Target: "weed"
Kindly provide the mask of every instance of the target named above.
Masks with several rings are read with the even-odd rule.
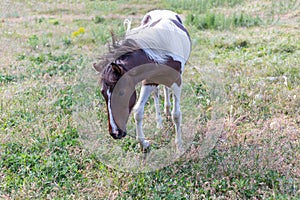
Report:
[[[17,77],[12,75],[6,75],[0,74],[0,83],[6,83],[13,82],[17,80]]]
[[[59,91],[61,96],[63,96],[57,100],[54,104],[54,106],[58,108],[59,109],[60,109],[66,114],[71,114],[71,108],[73,104],[72,90],[69,88],[65,88],[67,89],[61,90]]]
[[[59,21],[56,19],[49,19],[49,23],[55,25],[59,25]]]
[[[33,35],[29,37],[28,42],[29,46],[33,49],[34,49],[38,48],[39,40],[38,36],[37,35]]]
[[[68,46],[72,45],[72,41],[69,37],[65,37],[63,40],[63,44],[67,47],[70,47]]]
[[[102,23],[106,20],[104,18],[100,16],[96,16],[94,20],[94,22],[97,24]]]

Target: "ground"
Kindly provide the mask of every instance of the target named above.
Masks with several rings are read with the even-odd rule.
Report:
[[[300,66],[299,1],[291,0],[267,1],[230,0],[186,1],[173,0],[159,1],[85,1],[1,1],[0,12],[0,114],[0,199],[102,199],[293,199],[299,199],[300,150]],[[120,36],[124,32],[123,21],[127,18],[132,19],[134,27],[147,11],[155,8],[171,9],[179,13],[190,33],[193,46],[191,55],[185,69],[182,103],[184,133],[190,141],[185,153],[171,162],[144,173],[136,173],[128,166],[117,166],[111,163],[110,152],[119,151],[138,157],[143,157],[134,138],[129,136],[121,141],[113,141],[107,131],[107,118],[104,101],[98,86],[98,75],[91,65],[106,51],[111,29]],[[173,128],[171,123],[164,121],[165,129],[160,131],[155,128],[153,99],[146,106],[144,127],[147,136],[152,140],[152,151],[158,151],[174,141]],[[134,136],[134,122],[131,117],[128,125],[129,135]],[[214,128],[220,131],[211,138]]]

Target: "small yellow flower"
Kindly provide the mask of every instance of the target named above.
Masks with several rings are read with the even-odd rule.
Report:
[[[82,27],[81,26],[78,30],[79,33],[81,34],[85,33],[85,29]]]
[[[80,35],[85,33],[85,29],[82,27],[80,27],[76,32],[75,30],[72,34],[72,37],[76,37]]]

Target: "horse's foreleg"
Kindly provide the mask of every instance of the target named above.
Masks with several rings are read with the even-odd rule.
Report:
[[[145,140],[145,138],[142,127],[143,117],[144,111],[144,107],[151,93],[156,87],[157,86],[149,85],[143,85],[141,88],[141,90],[139,98],[134,108],[134,116],[136,123],[136,127],[137,139],[140,143],[143,150],[147,150],[147,149],[150,145],[149,141]]]
[[[171,117],[170,106],[171,108],[170,95],[169,88],[166,86],[164,86],[164,111],[165,113],[167,118],[169,119]]]
[[[163,129],[161,128],[163,128],[162,123],[162,119],[160,111],[159,96],[159,89],[157,86],[154,90],[154,101],[156,113],[157,128]]]
[[[173,92],[174,90],[173,99],[173,103],[172,118],[175,125],[175,129],[176,133],[175,143],[177,147],[177,148],[180,152],[182,149],[182,145],[181,130],[180,126],[181,122],[181,116],[180,105],[181,87],[176,84],[175,83],[172,87]]]

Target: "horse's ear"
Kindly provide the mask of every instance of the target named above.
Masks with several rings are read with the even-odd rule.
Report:
[[[123,75],[125,72],[123,68],[121,67],[119,67],[121,66],[115,63],[111,63],[112,70],[117,73],[121,75]]]

